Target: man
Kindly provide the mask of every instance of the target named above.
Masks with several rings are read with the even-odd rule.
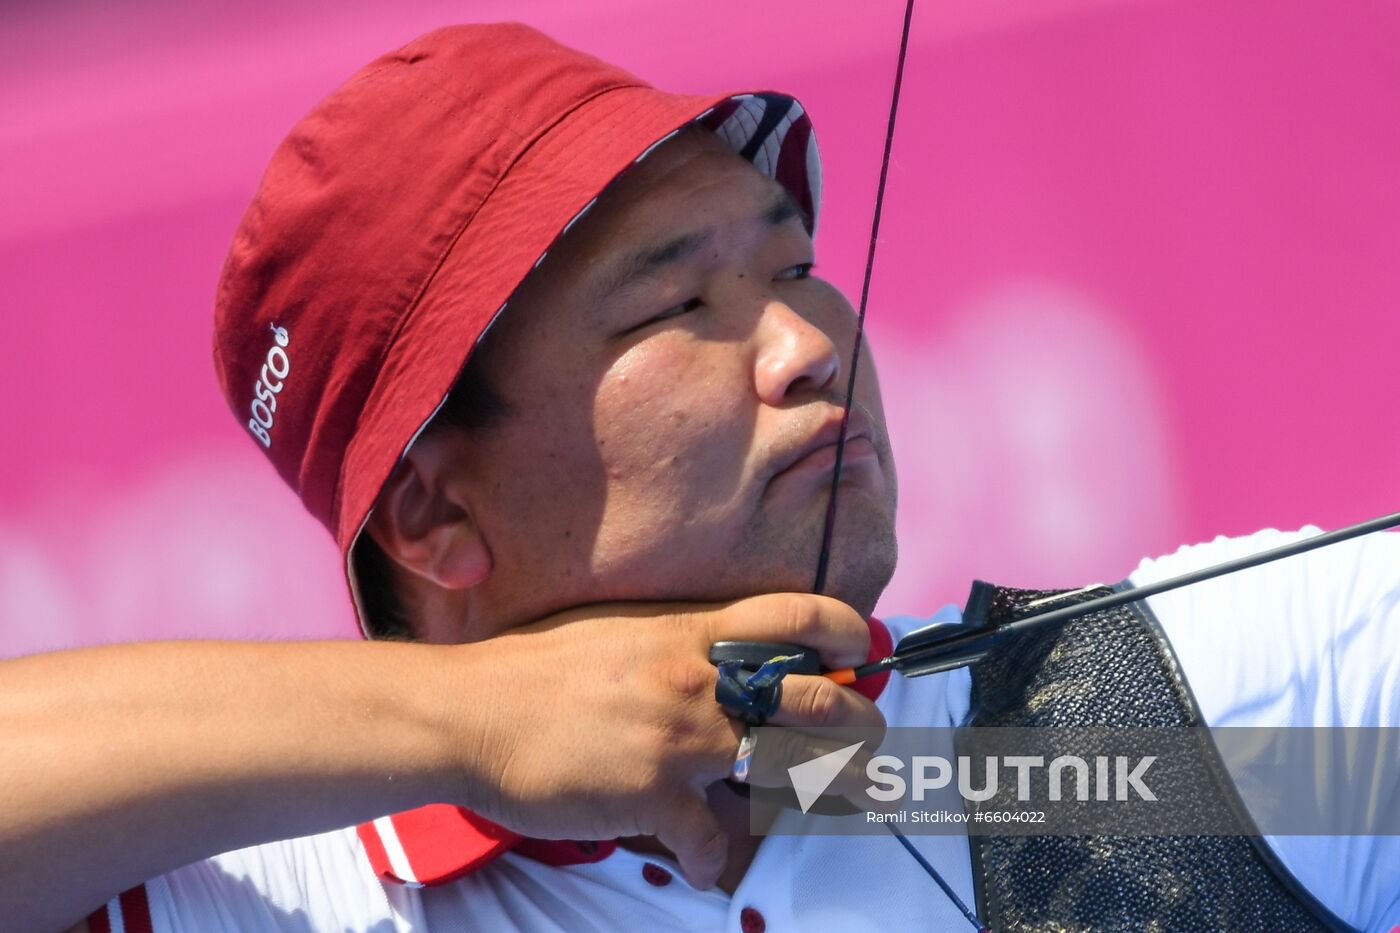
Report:
[[[83,924],[89,929],[681,928],[799,929],[823,922],[890,930],[964,923],[956,905],[888,838],[749,837],[747,805],[727,787],[744,727],[715,705],[707,646],[722,639],[803,643],[836,668],[883,654],[914,620],[865,621],[894,568],[895,473],[871,360],[856,389],[826,596],[802,596],[818,554],[855,317],[846,299],[812,274],[819,173],[805,113],[780,94],[676,98],[519,26],[442,29],[371,64],[303,121],[279,151],[237,236],[220,286],[216,365],[240,421],[341,543],[366,632],[399,637],[367,644],[125,646],[6,662],[4,725],[16,751],[3,763],[3,914],[23,929],[61,928],[112,897]],[[789,674],[773,723],[799,732],[820,726],[955,725],[970,716],[969,677],[956,673],[847,690],[824,678]],[[1393,541],[1313,560],[1312,591],[1351,600],[1328,615],[1358,624],[1344,651],[1323,635],[1297,653],[1343,672],[1380,648],[1375,621],[1393,604]],[[1343,885],[1295,848],[1278,854],[1312,917],[1371,926],[1397,909],[1380,855],[1369,880]],[[1205,664],[1191,625],[1227,596],[1239,624],[1213,641],[1256,637],[1259,593],[1280,590],[1278,575],[1155,604],[1188,668]],[[1237,714],[1262,690],[1289,701],[1316,671],[1282,668],[1259,675],[1262,686],[1202,698],[1209,720]],[[912,841],[965,902],[975,894],[966,838],[940,835]],[[1137,582],[1261,543],[1222,542],[1139,568]],[[1313,718],[1394,726],[1395,701],[1383,697],[1360,709],[1343,702]],[[1374,696],[1393,677],[1374,671],[1330,686],[1332,697]],[[1315,608],[1281,597],[1270,622],[1287,633]],[[1345,844],[1331,852],[1353,878],[1375,853]],[[836,782],[854,797],[857,773]]]

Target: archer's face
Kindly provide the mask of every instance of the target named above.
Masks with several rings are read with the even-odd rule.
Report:
[[[678,134],[610,188],[522,286],[488,336],[478,364],[513,412],[473,441],[463,466],[479,493],[473,507],[495,565],[476,597],[498,630],[572,605],[616,599],[727,599],[768,590],[810,591],[817,565],[856,322],[855,312],[840,291],[811,274],[813,243],[786,192],[706,131]],[[827,591],[868,614],[894,570],[896,480],[874,368],[868,356],[862,360],[846,453]]]

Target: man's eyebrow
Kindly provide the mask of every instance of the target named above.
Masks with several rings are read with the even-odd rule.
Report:
[[[610,266],[596,278],[593,293],[594,301],[601,301],[633,282],[656,274],[666,267],[678,263],[700,251],[715,236],[712,228],[679,235],[661,244],[635,250]],[[806,216],[786,188],[776,191],[757,217],[765,227],[777,227],[793,219],[800,219],[807,228]]]

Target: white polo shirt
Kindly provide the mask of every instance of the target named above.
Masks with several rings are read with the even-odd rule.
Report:
[[[838,928],[844,930],[971,929],[957,909],[892,837],[767,836],[734,894],[691,889],[671,860],[618,848],[599,861],[557,867],[512,850],[458,879],[425,888],[384,881],[377,873],[354,826],[320,835],[260,845],[211,858],[169,873],[115,900],[92,917],[94,931],[259,931],[403,933],[472,930],[706,930],[751,933]],[[1210,725],[1325,726],[1400,726],[1400,535],[1379,534],[1150,598]],[[1270,837],[1267,842],[1300,883],[1345,921],[1363,930],[1387,930],[1400,922],[1400,837]],[[916,679],[893,678],[877,701],[891,726],[955,726],[968,712],[969,676],[958,671]],[[1265,531],[1245,538],[1216,540],[1142,563],[1129,579],[1139,585],[1318,533],[1310,527],[1298,532]],[[974,901],[967,844],[962,836],[910,836],[910,840],[969,905]],[[930,619],[898,617],[885,621],[895,639]],[[947,606],[934,618],[956,621],[959,607]]]

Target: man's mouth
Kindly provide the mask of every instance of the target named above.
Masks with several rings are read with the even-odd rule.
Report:
[[[782,476],[815,472],[827,472],[835,467],[839,444],[835,442],[831,442],[802,455],[793,463],[781,471],[777,475]],[[868,436],[847,436],[842,462],[843,468],[876,459],[876,449]]]
[[[841,418],[837,416],[827,420],[805,443],[796,448],[778,461],[779,467],[773,475],[774,479],[786,476],[820,474],[835,468],[840,441]],[[878,454],[872,440],[872,430],[868,420],[859,410],[853,409],[847,433],[842,461],[843,468],[877,460]]]

